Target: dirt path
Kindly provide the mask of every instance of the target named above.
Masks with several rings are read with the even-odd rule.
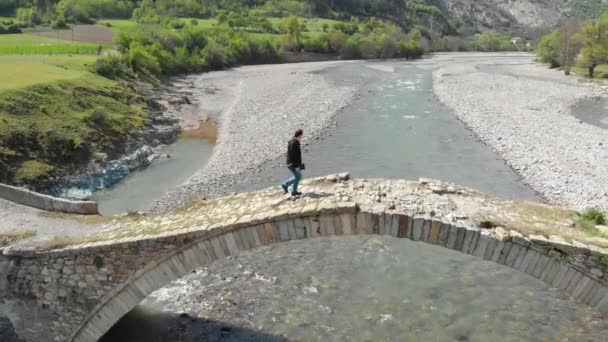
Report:
[[[0,211],[2,218],[0,225],[0,237],[5,236],[5,237],[14,236],[18,238],[25,234],[28,237],[17,242],[17,244],[31,246],[42,243],[56,236],[76,236],[88,233],[102,229],[105,224],[109,223],[112,219],[107,217],[74,215],[49,212],[21,205],[0,198]]]

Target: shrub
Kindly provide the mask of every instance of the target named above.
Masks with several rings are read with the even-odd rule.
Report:
[[[608,266],[608,255],[602,255],[600,258],[600,263],[605,266]]]
[[[247,41],[240,37],[235,37],[230,40],[226,49],[226,53],[229,63],[232,64],[238,63],[240,61],[248,61],[251,57],[251,53],[249,45]]]
[[[536,53],[538,60],[542,63],[549,63],[551,68],[555,68],[559,67],[559,50],[558,29],[550,34],[542,37],[537,47]]]
[[[68,29],[69,27],[64,17],[60,16],[54,20],[52,21],[51,26],[52,29]]]
[[[329,42],[328,37],[325,33],[321,35],[312,37],[303,41],[303,49],[308,52],[325,53],[329,52],[330,48],[329,47]]]
[[[517,46],[512,43],[510,37],[504,34],[491,31],[486,31],[476,36],[473,41],[473,46],[476,50],[488,52],[501,51],[517,51]]]
[[[222,69],[226,66],[227,62],[226,54],[224,48],[220,45],[211,40],[207,45],[202,52],[202,56],[206,66],[212,69]]]
[[[204,49],[208,42],[203,29],[196,27],[189,27],[181,32],[181,37],[186,48],[190,53],[198,52]]]
[[[183,37],[186,30],[181,31],[177,32],[170,30],[161,30],[159,31],[150,32],[144,33],[147,35],[144,39],[145,43],[144,45],[161,45],[161,47],[169,52],[173,52],[178,47],[184,45],[185,42]]]
[[[179,19],[174,19],[169,22],[169,26],[174,29],[180,29],[184,28],[186,24],[183,20]]]
[[[597,227],[596,229],[594,222],[588,220],[584,220],[584,219],[577,222],[576,227],[580,230],[584,231],[588,233],[593,234],[597,231]]]
[[[374,40],[369,38],[367,39],[361,39],[360,42],[360,55],[364,58],[375,58],[380,57],[379,54],[380,48],[379,44]]]
[[[259,41],[249,41],[250,57],[250,62],[261,62],[266,63],[274,61],[278,59],[279,55],[277,49],[269,39],[264,39]]]
[[[35,160],[31,160],[23,163],[21,167],[17,170],[16,174],[15,179],[20,182],[35,182],[47,179],[50,177],[55,168],[51,165],[41,162]]]
[[[159,71],[149,70],[156,74],[160,73],[165,74],[171,74],[176,72],[179,68],[176,61],[175,56],[169,51],[158,43],[154,43],[156,44],[149,45],[145,47],[146,51],[158,62]]]
[[[332,31],[328,36],[329,44],[329,48],[334,52],[340,52],[346,43],[348,36],[344,33],[341,31]]]
[[[160,15],[157,11],[155,7],[154,1],[150,0],[143,0],[140,4],[134,11],[133,9],[132,17],[135,21],[139,23],[150,24],[156,24],[160,23],[162,19]]]
[[[597,225],[602,225],[606,224],[605,214],[601,211],[600,210],[595,208],[592,208],[585,211],[581,214],[581,219],[584,220],[590,221]]]
[[[130,66],[133,71],[141,73],[146,74],[150,73],[157,76],[161,72],[160,65],[157,59],[149,53],[143,45],[139,42],[134,41],[130,44],[127,58]]]
[[[340,51],[340,55],[342,58],[349,59],[357,58],[361,57],[361,40],[358,34],[355,34],[347,39],[344,45]]]
[[[22,31],[20,27],[16,24],[13,23],[8,25],[0,24],[0,34],[15,34],[22,33]]]
[[[398,55],[399,49],[397,42],[396,42],[392,39],[387,37],[381,41],[381,46],[380,57],[385,58],[392,58]]]
[[[102,107],[97,107],[93,109],[88,118],[88,122],[93,126],[97,127],[98,128],[105,128],[109,126],[110,122],[110,114]]]
[[[109,54],[96,60],[93,70],[98,74],[107,78],[112,79],[127,78],[133,76],[123,58],[116,54]]]
[[[96,21],[92,18],[94,9],[91,6],[91,0],[60,0],[55,6],[55,11],[58,17],[63,17],[68,22],[73,22],[87,24],[92,24]]]
[[[203,69],[204,63],[203,59],[197,54],[193,55],[189,53],[185,47],[178,47],[175,52],[174,60],[177,71],[182,72],[187,72],[200,71]]]
[[[18,8],[16,12],[17,21],[21,22],[24,26],[33,26],[38,25],[42,23],[42,21],[38,13],[35,8],[31,7],[24,7],[22,8]]]

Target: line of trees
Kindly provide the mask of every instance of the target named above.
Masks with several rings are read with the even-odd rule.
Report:
[[[335,24],[332,30],[326,27],[326,32],[318,33],[308,37],[304,36],[299,19],[295,16],[291,16],[285,20],[284,28],[285,34],[281,44],[281,49],[285,51],[300,51],[337,54],[346,59],[367,58],[419,58],[425,52],[421,40],[421,33],[417,30],[412,30],[408,35],[404,34],[400,28],[393,24],[373,17],[362,21],[352,17],[350,22]]]
[[[132,32],[120,33],[115,39],[117,46],[118,53],[111,53],[98,59],[95,66],[95,71],[102,76],[112,79],[131,79],[137,76],[154,83],[160,76],[191,72],[197,72],[220,69],[229,66],[240,64],[269,63],[278,60],[278,48],[268,39],[253,39],[246,32],[234,30],[226,25],[220,25],[210,30],[205,30],[190,22],[182,30],[175,30],[158,26],[144,26]]]
[[[583,23],[574,19],[568,21],[565,25],[542,38],[537,47],[536,53],[539,61],[545,63],[549,63],[551,68],[561,67],[567,76],[571,73],[572,67],[576,64],[586,69],[587,75],[592,78],[595,76],[595,71],[598,66],[602,64],[608,64],[608,12],[596,19],[587,21]]]
[[[373,18],[360,22],[354,19],[355,24],[349,23],[349,32],[353,29],[352,35],[341,31],[339,26],[328,32],[315,32],[314,36],[305,33],[298,17],[290,16],[284,23],[284,34],[282,40],[278,41],[270,36],[253,36],[244,29],[232,27],[225,21],[206,29],[198,26],[196,20],[185,23],[183,28],[177,30],[164,25],[141,25],[134,31],[120,33],[115,39],[118,53],[110,53],[98,59],[95,66],[95,71],[102,76],[112,79],[131,79],[139,77],[154,83],[159,77],[177,74],[215,70],[241,64],[271,63],[279,60],[282,53],[286,51],[300,52],[331,53],[348,59],[365,58],[418,58],[424,53],[420,32],[414,30],[407,36],[396,25]]]
[[[35,11],[35,16],[46,22],[61,19],[67,22],[89,23],[99,18],[130,18],[137,11],[144,12],[151,8],[161,16],[207,18],[215,17],[221,11],[240,13],[252,10],[263,16],[273,16],[286,17],[290,15],[307,16],[317,16],[338,19],[347,19],[353,16],[375,16],[392,21],[408,30],[425,18],[441,18],[437,21],[448,22],[441,10],[435,6],[435,0],[323,0],[0,0],[0,16],[15,16],[20,9],[29,9]]]

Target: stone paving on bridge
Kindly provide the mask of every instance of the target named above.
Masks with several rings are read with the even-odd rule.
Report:
[[[277,188],[211,200],[197,200],[171,214],[160,216],[135,215],[118,219],[102,232],[74,239],[57,239],[35,249],[4,248],[0,266],[7,270],[6,296],[33,299],[37,305],[56,313],[57,319],[52,326],[57,341],[96,341],[121,317],[153,291],[199,267],[221,258],[263,245],[290,240],[334,235],[381,234],[430,243],[469,254],[517,269],[569,293],[578,300],[608,313],[608,239],[591,236],[574,228],[575,211],[533,203],[519,203],[501,200],[466,188],[431,180],[408,181],[402,180],[348,180],[348,173],[309,180],[303,183],[304,197],[294,201]]]

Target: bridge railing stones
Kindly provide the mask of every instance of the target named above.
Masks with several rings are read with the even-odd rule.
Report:
[[[350,201],[318,201],[299,206],[250,214],[224,222],[167,232],[154,236],[136,236],[113,241],[95,242],[48,252],[13,252],[6,256],[13,264],[7,279],[13,295],[34,298],[39,305],[51,309],[63,319],[55,324],[56,340],[83,341],[96,341],[124,315],[153,291],[188,273],[217,259],[235,255],[242,251],[266,245],[293,240],[330,236],[379,234],[408,239],[455,250],[507,266],[528,274],[568,293],[581,302],[608,313],[608,269],[601,261],[603,252],[591,246],[575,242],[568,242],[555,236],[523,235],[517,231],[498,228],[484,229],[470,225],[450,222],[440,218],[416,215],[375,205],[363,205]]]

